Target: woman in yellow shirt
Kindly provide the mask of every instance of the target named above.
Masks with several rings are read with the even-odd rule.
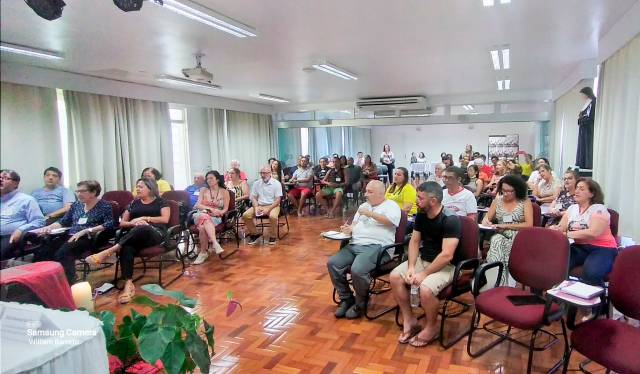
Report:
[[[141,178],[145,178],[155,180],[157,184],[160,195],[167,191],[171,191],[172,189],[171,185],[165,180],[161,179],[162,175],[158,170],[152,167],[148,167],[142,170]],[[132,193],[136,198],[138,192],[134,189]]]
[[[416,196],[416,189],[409,183],[409,173],[407,169],[403,167],[394,168],[393,179],[393,183],[390,185],[385,194],[385,198],[393,201],[397,203],[401,210],[405,211],[408,216],[413,216],[417,213]]]

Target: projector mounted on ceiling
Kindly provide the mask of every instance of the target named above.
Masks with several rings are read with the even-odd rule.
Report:
[[[197,81],[195,82],[200,82],[212,84],[213,74],[207,71],[206,68],[202,68],[201,59],[206,55],[199,53],[195,54],[197,64],[195,68],[188,68],[182,69],[183,75],[190,80]]]

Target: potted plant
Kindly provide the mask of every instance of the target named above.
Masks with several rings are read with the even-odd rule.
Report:
[[[204,373],[209,373],[211,359],[214,354],[214,327],[195,312],[197,301],[187,297],[182,292],[165,290],[157,284],[142,285],[142,289],[154,295],[167,296],[174,299],[177,303],[161,304],[146,296],[138,296],[132,300],[133,304],[148,306],[153,310],[147,315],[143,315],[132,308],[130,314],[122,318],[122,322],[116,326],[115,314],[107,310],[92,314],[103,322],[102,326],[106,341],[108,353],[113,356],[109,358],[110,371],[114,373],[128,372],[149,373],[164,371],[171,374],[193,372],[196,366]],[[232,298],[232,294],[228,291],[227,296],[228,301],[227,316],[231,315],[240,304]]]

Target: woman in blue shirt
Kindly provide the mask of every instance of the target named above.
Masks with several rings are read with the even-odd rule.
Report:
[[[62,228],[69,228],[65,234],[52,238],[39,253],[38,259],[43,260],[53,258],[62,264],[69,283],[73,284],[76,278],[75,261],[85,251],[93,249],[92,236],[104,230],[113,230],[115,226],[111,205],[98,197],[101,191],[99,182],[92,180],[78,182],[76,192],[79,200],[73,203],[69,211],[57,222],[37,230],[37,234],[44,235],[51,234]]]

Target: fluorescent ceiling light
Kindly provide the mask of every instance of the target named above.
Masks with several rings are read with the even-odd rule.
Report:
[[[494,70],[500,70],[500,66],[499,55],[498,50],[491,50],[490,53]]]
[[[511,0],[500,0],[500,3],[503,4],[507,4],[511,2]]]
[[[248,37],[253,37],[257,36],[255,29],[250,26],[241,23],[194,2],[187,0],[153,0],[153,3],[171,11],[220,30],[241,38]]]
[[[161,75],[156,78],[156,80],[163,82],[174,84],[183,85],[201,88],[214,89],[221,89],[221,86],[204,82],[199,82],[177,77],[175,77],[168,75]]]
[[[262,99],[267,100],[283,103],[289,103],[290,101],[286,99],[280,97],[264,94],[261,93],[257,96]]]
[[[18,54],[46,59],[50,59],[59,60],[64,59],[64,54],[58,52],[28,47],[10,43],[0,42],[0,50],[3,51]]]
[[[320,70],[338,77],[347,80],[357,80],[358,78],[356,75],[332,64],[326,62],[324,63],[314,64],[312,65],[315,69]]]
[[[475,109],[473,105],[463,105],[464,109],[468,111],[473,111]]]
[[[498,80],[497,82],[498,90],[501,90],[499,91],[503,90],[503,80]]]
[[[503,69],[509,69],[510,67],[510,50],[509,48],[506,48],[502,49],[502,59]]]
[[[504,82],[504,88],[505,90],[509,90],[510,88],[510,79],[506,79]]]
[[[483,6],[488,7],[493,6],[494,4],[494,0],[483,0]]]

